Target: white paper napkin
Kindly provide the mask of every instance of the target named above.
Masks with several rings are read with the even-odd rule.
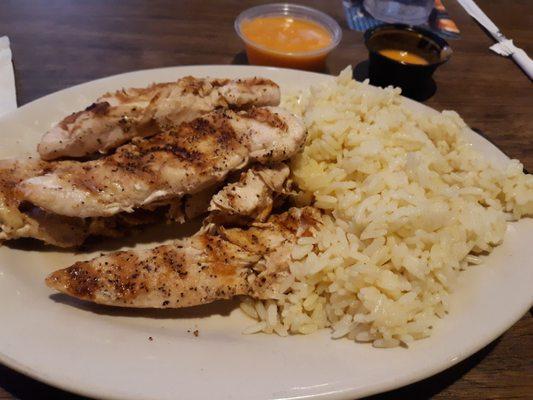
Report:
[[[17,108],[16,97],[16,92],[13,67],[12,60],[12,56],[9,39],[7,36],[0,37],[0,116]]]

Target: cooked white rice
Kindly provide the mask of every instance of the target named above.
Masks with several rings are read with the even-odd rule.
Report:
[[[466,126],[457,113],[447,111],[433,115],[416,113],[402,104],[399,90],[391,88],[378,90],[353,80],[349,67],[336,79],[284,99],[284,105],[304,118],[309,133],[306,147],[293,164],[293,177],[303,191],[299,202],[309,202],[326,211],[323,225],[314,238],[302,237],[292,253],[294,261],[290,268],[294,281],[289,290],[276,301],[243,301],[241,310],[258,321],[244,333],[308,334],[323,328],[331,328],[333,338],[345,337],[360,342],[370,342],[377,347],[391,347],[429,336],[436,321],[447,313],[449,295],[459,272],[470,264],[479,264],[479,253],[488,252],[503,239],[507,221],[533,214],[533,176],[523,174],[522,165],[514,159],[505,170],[494,168],[470,147],[463,134]]]

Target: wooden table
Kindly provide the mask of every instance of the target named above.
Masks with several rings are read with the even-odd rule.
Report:
[[[134,70],[178,65],[243,63],[242,46],[233,30],[233,20],[240,11],[262,1],[227,0],[215,1],[195,0],[183,1],[41,0],[5,0],[0,3],[0,34],[7,34],[12,40],[19,106],[60,89],[105,76]],[[451,43],[454,50],[453,58],[436,73],[437,92],[425,103],[438,109],[454,109],[459,111],[467,123],[483,132],[485,136],[511,157],[520,159],[528,171],[533,171],[533,106],[532,83],[510,60],[491,54],[487,48],[492,42],[453,0],[447,0],[445,4],[462,31],[462,39]],[[430,379],[374,398],[379,399],[413,398],[468,399],[494,398],[503,399],[519,399],[533,396],[533,319],[530,311],[500,338],[458,365]],[[479,4],[505,33],[533,55],[533,2],[525,0],[478,0]],[[355,65],[367,59],[361,33],[347,30],[340,0],[316,1],[305,2],[330,14],[345,28],[342,43],[329,59],[329,72],[336,73],[349,64]],[[0,399],[75,399],[79,397],[54,389],[0,365]]]

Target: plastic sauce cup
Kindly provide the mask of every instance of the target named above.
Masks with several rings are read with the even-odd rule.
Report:
[[[341,28],[335,20],[326,14],[312,8],[298,5],[283,3],[278,3],[259,6],[248,9],[241,13],[235,21],[235,30],[245,44],[249,64],[273,66],[316,71],[324,70],[327,56],[334,48],[338,46],[342,36]],[[297,20],[304,20],[318,25],[324,29],[330,34],[331,38],[330,42],[324,47],[310,51],[280,51],[260,44],[247,37],[242,28],[243,23],[265,17],[291,17]]]
[[[364,36],[366,46],[369,52],[369,77],[372,84],[384,87],[390,85],[401,87],[404,94],[412,96],[429,81],[434,71],[441,65],[448,61],[452,54],[452,49],[446,41],[430,31],[418,27],[400,24],[386,24],[374,28],[365,32]],[[410,53],[425,61],[423,64],[415,63],[390,57],[390,53]]]

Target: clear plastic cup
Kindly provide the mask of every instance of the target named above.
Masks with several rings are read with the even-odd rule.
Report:
[[[379,20],[390,23],[399,23],[417,25],[427,22],[430,14],[434,6],[434,0],[364,0],[364,7],[373,17]]]
[[[285,3],[274,3],[250,8],[241,13],[235,21],[235,30],[245,44],[248,60],[250,64],[274,66],[299,69],[318,71],[325,69],[325,63],[328,55],[339,43],[342,37],[342,31],[338,23],[328,15],[320,11],[309,7]],[[249,39],[241,30],[241,26],[244,21],[252,20],[261,17],[269,17],[272,16],[286,16],[313,21],[326,29],[331,35],[331,43],[327,46],[314,51],[300,52],[282,52],[274,50],[259,44]]]

